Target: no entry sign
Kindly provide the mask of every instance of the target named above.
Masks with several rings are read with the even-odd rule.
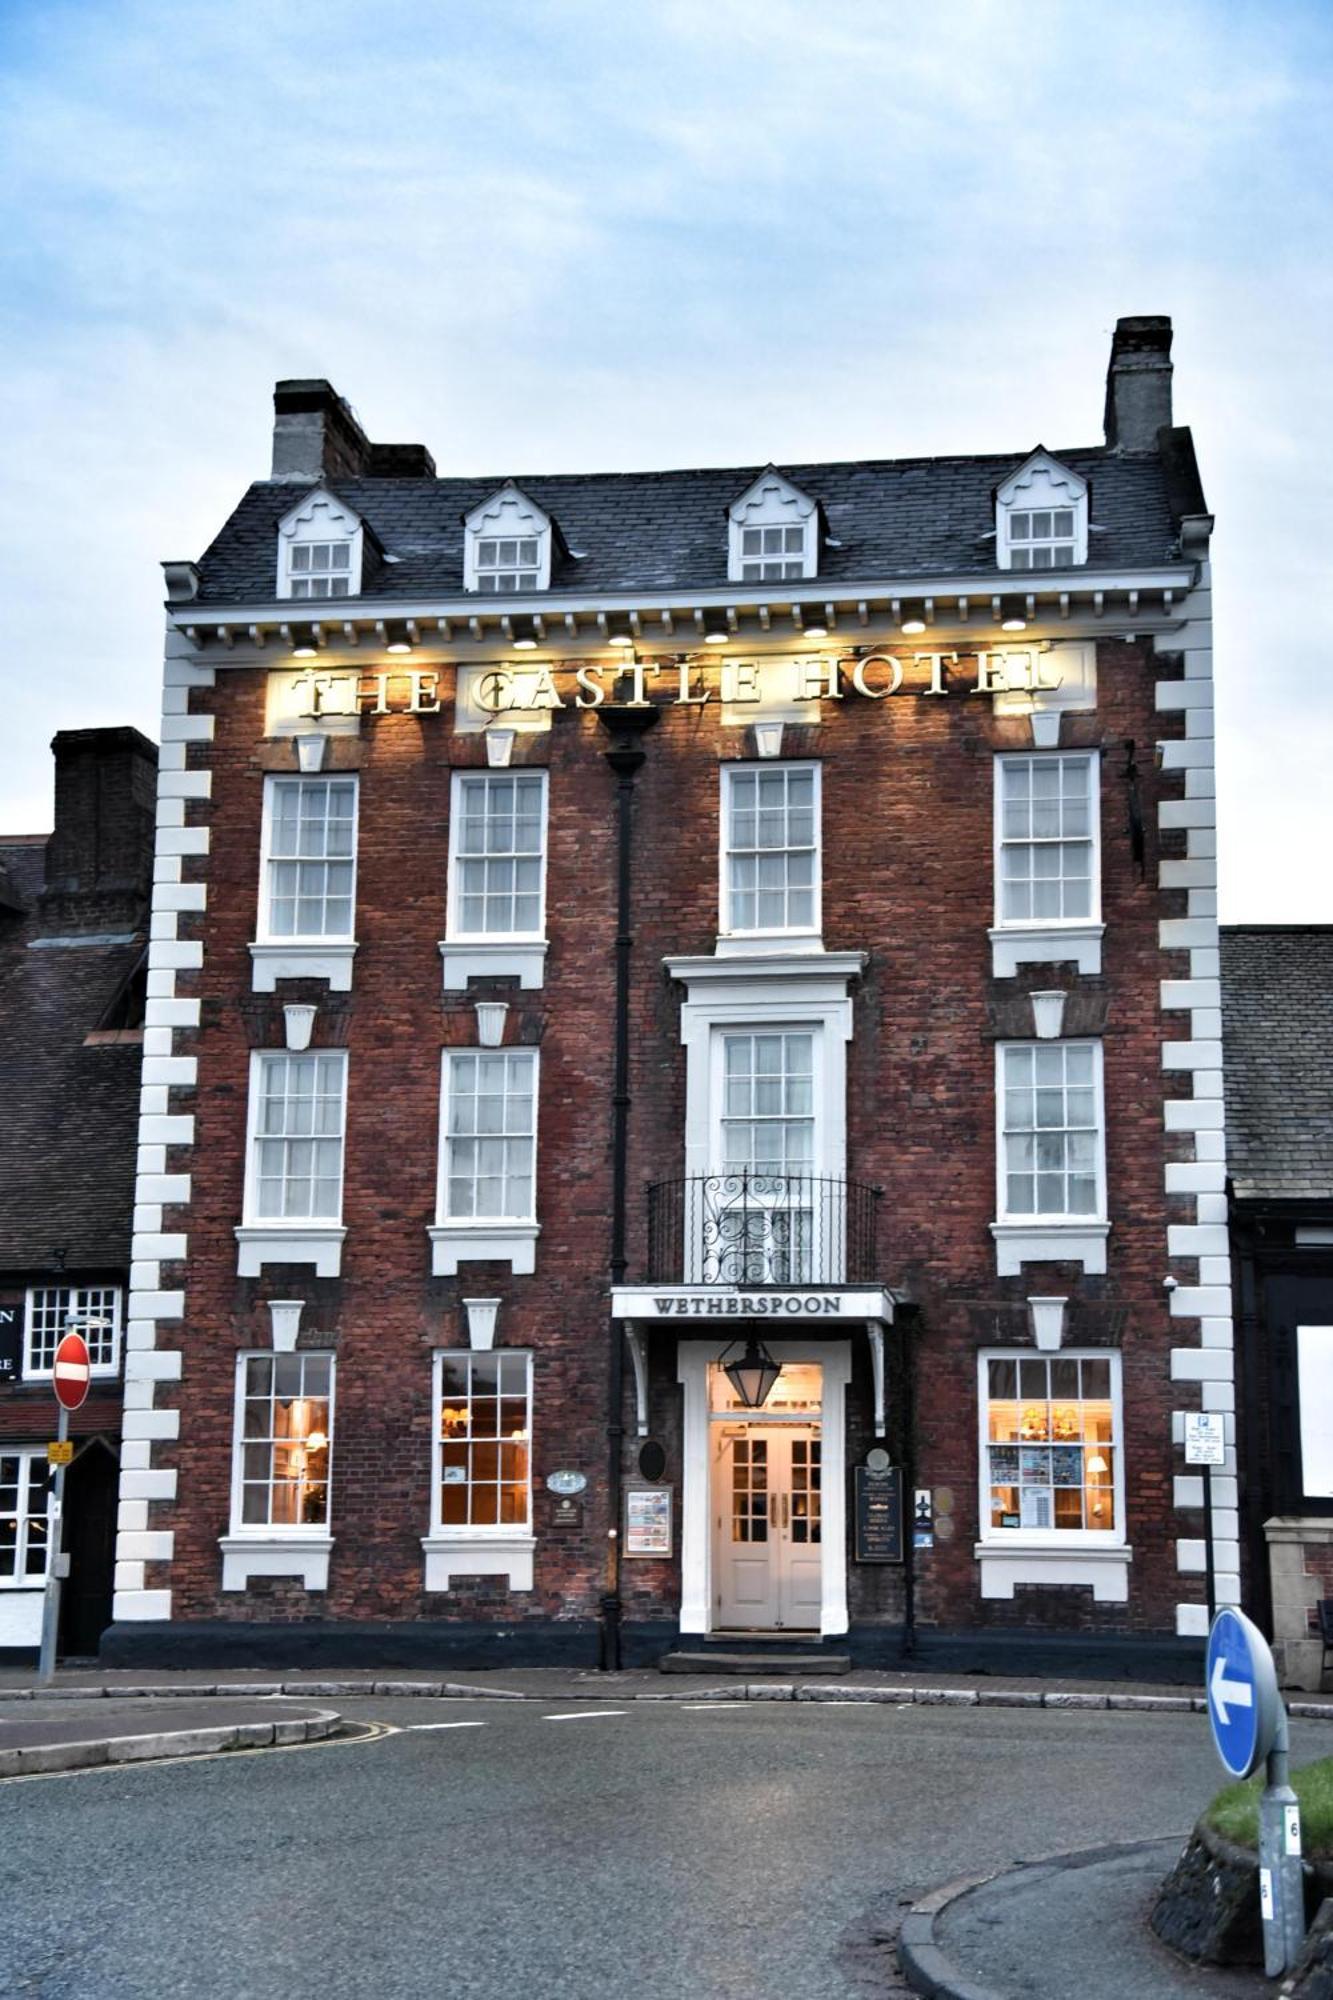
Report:
[[[82,1335],[75,1331],[64,1334],[56,1350],[53,1371],[53,1386],[58,1401],[67,1410],[76,1410],[82,1405],[88,1393],[91,1374],[91,1362],[88,1347]]]

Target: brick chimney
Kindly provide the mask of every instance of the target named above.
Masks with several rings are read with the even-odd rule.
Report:
[[[133,931],[146,925],[152,878],[155,819],[157,749],[133,727],[60,731],[51,742],[55,761],[55,826],[45,853],[45,886],[40,897],[42,928],[49,933],[89,931]]]
[[[278,381],[274,391],[275,415],[271,479],[309,486],[338,479],[435,477],[435,464],[427,448],[418,444],[374,444],[367,438],[351,409],[326,379]]]
[[[1120,318],[1116,324],[1107,376],[1104,424],[1106,446],[1125,452],[1155,451],[1159,429],[1172,425],[1172,325],[1168,316],[1146,315]]]

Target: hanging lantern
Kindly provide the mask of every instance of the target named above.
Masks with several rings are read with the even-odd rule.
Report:
[[[721,1359],[723,1370],[742,1405],[748,1408],[761,1408],[766,1401],[781,1373],[781,1367],[754,1334],[749,1334],[744,1353],[739,1359],[728,1361],[726,1357],[738,1343],[725,1350]]]

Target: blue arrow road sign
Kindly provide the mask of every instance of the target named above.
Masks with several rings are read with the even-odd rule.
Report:
[[[1233,1608],[1225,1607],[1217,1612],[1210,1632],[1206,1666],[1206,1694],[1213,1739],[1223,1766],[1236,1778],[1248,1778],[1272,1747],[1280,1705],[1273,1659],[1265,1638],[1246,1616]]]

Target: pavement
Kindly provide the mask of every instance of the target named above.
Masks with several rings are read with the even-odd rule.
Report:
[[[190,1692],[164,1699],[148,1695],[107,1695],[65,1689],[34,1692],[26,1698],[8,1695],[0,1709],[0,1779],[26,1778],[105,1765],[293,1745],[327,1739],[340,1728],[339,1713],[308,1700],[221,1696],[202,1699]]]

